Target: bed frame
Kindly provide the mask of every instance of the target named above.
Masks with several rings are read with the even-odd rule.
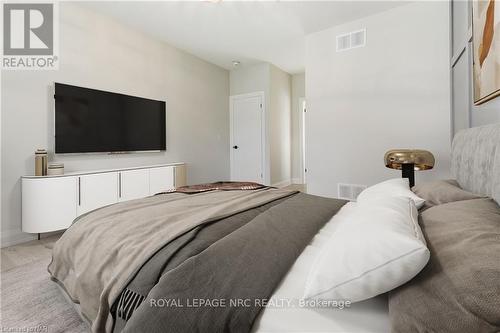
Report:
[[[500,123],[462,130],[455,135],[452,146],[452,152],[451,169],[452,175],[463,189],[474,193],[491,197],[498,203],[500,202]]]

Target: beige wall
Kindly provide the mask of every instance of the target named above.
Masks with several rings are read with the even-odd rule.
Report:
[[[33,153],[36,148],[53,148],[53,82],[60,82],[167,101],[167,151],[162,153],[148,153],[119,156],[97,155],[51,156],[52,160],[63,162],[67,171],[99,169],[142,165],[181,161],[188,163],[188,183],[197,183],[229,179],[229,114],[228,110],[229,72],[221,68],[140,33],[106,17],[74,4],[60,2],[60,67],[58,71],[2,71],[2,125],[2,200],[1,229],[3,242],[25,240],[27,235],[21,233],[21,197],[20,176],[33,173]]]
[[[291,105],[291,134],[291,165],[292,181],[299,184],[302,180],[302,169],[305,167],[302,165],[301,148],[301,142],[300,123],[302,115],[299,102],[301,98],[305,98],[305,74],[296,74],[292,76],[292,91],[291,96],[292,100]]]
[[[420,148],[430,150],[436,156],[436,165],[433,170],[417,173],[417,181],[449,177],[450,131],[449,16],[449,4],[445,2],[416,2],[310,35],[306,39],[306,89],[307,106],[306,137],[306,156],[308,193],[336,197],[338,183],[345,183],[370,185],[392,177],[400,177],[400,172],[385,168],[383,161],[384,152],[392,148]],[[339,52],[335,50],[335,35],[367,28],[367,43],[365,47]]]
[[[271,92],[270,103],[270,128],[269,128],[271,160],[271,184],[285,184],[291,181],[291,76],[287,73],[281,70],[275,66],[271,66],[271,83],[270,88]]]
[[[250,93],[260,91],[262,91],[269,95],[270,87],[270,69],[271,65],[267,63],[260,63],[255,65],[245,66],[230,71],[230,95],[234,95]],[[270,96],[266,96],[267,99]]]

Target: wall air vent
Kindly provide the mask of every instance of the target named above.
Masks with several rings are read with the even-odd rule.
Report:
[[[359,30],[336,36],[336,51],[339,52],[344,51],[355,48],[364,47],[366,44],[366,29]]]
[[[340,199],[344,199],[352,201],[356,201],[356,200],[358,196],[363,190],[367,188],[367,186],[365,185],[347,184],[339,183],[338,186],[338,196]]]
[[[362,29],[364,30],[355,31],[350,34],[351,44],[351,48],[364,47],[366,43],[366,29]]]
[[[343,34],[345,35],[340,35],[336,37],[336,51],[338,52],[350,49],[351,47],[350,34]]]

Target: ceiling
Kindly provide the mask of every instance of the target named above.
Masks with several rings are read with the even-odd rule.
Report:
[[[260,62],[269,62],[292,74],[304,72],[305,35],[392,8],[407,3],[403,1],[238,1],[216,1],[176,1],[172,2],[126,1],[107,1],[81,2],[82,5],[111,16],[120,21],[143,32],[151,35],[207,61],[228,69],[233,69],[232,60],[240,61],[242,66]]]

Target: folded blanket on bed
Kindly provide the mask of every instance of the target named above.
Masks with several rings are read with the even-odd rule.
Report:
[[[145,262],[168,243],[196,227],[267,203],[296,193],[272,188],[252,191],[215,191],[190,195],[175,193],[120,203],[96,210],[80,217],[73,224],[54,245],[52,261],[48,268],[52,278],[60,284],[74,301],[80,303],[82,314],[91,322],[94,331],[111,331],[113,324],[112,318],[109,314],[111,306],[130,280]]]
[[[162,192],[165,193],[176,192],[190,194],[210,191],[217,190],[252,190],[264,188],[268,187],[268,186],[253,182],[220,181],[222,182],[216,182],[203,184],[191,185],[179,187],[167,192]]]

